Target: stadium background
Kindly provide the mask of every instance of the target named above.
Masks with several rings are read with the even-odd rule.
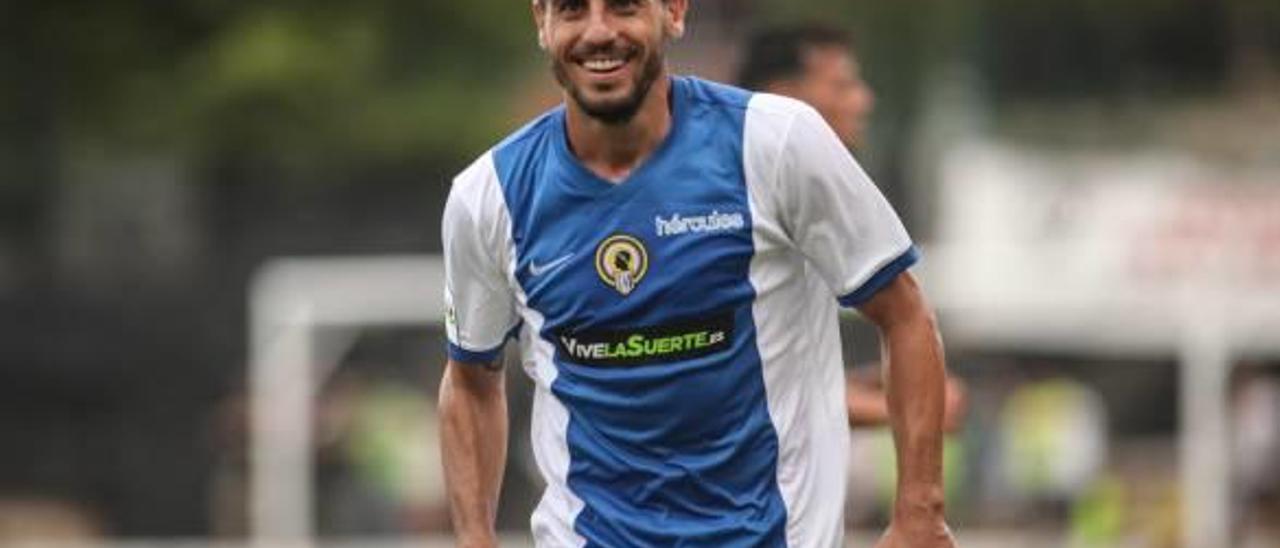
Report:
[[[837,1],[693,0],[691,32],[672,52],[675,69],[729,79],[744,33],[769,23],[817,20],[849,29],[878,102],[867,146],[856,153],[927,249],[926,279],[937,296],[951,368],[969,383],[971,407],[966,427],[948,443],[950,516],[969,546],[1219,546],[1275,546],[1280,540],[1280,195],[1280,3],[1256,0]],[[369,257],[439,253],[439,216],[450,177],[481,150],[559,98],[534,41],[524,2],[266,0],[260,2],[19,0],[0,4],[0,494],[0,545],[164,545],[244,542],[255,528],[249,516],[250,287],[264,265],[279,257]],[[441,332],[427,324],[319,329],[316,343],[334,356],[313,403],[313,517],[319,538],[362,545],[442,538],[447,524],[434,452],[433,401],[443,353]],[[883,434],[859,433],[848,522],[860,544],[883,523],[887,463]],[[513,368],[513,449],[499,526],[518,544],[538,486],[520,438],[527,386]],[[1221,499],[1227,512],[1219,533],[1188,534],[1187,510]],[[845,320],[847,356],[862,362],[875,355],[874,335],[851,316]],[[1220,490],[1197,492],[1197,473],[1226,481]]]

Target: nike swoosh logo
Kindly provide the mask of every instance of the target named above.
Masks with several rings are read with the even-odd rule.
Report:
[[[531,276],[537,277],[556,269],[565,264],[574,256],[572,252],[549,262],[540,265],[535,261],[531,261],[529,267],[529,272]]]

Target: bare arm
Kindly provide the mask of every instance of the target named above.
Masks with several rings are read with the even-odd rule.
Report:
[[[890,414],[882,378],[880,374],[881,366],[877,363],[870,366],[858,367],[848,371],[846,378],[846,400],[849,424],[853,428],[878,428],[889,424]],[[949,434],[959,432],[963,426],[967,410],[967,389],[964,381],[960,377],[948,376],[945,383],[945,401],[943,425],[943,432]]]
[[[945,372],[942,344],[936,328],[934,317],[914,277],[909,273],[903,273],[869,300],[860,310],[880,329],[890,419],[896,450],[898,474],[896,497],[891,527],[878,546],[883,548],[905,546],[916,548],[950,547],[955,545],[945,523],[942,478],[942,437]]]
[[[441,386],[439,400],[444,470],[454,529],[460,548],[493,548],[497,546],[495,527],[496,512],[507,448],[508,423],[504,376],[500,369],[491,369],[479,364],[466,364],[449,360]]]

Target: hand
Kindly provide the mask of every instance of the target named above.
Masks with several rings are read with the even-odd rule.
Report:
[[[894,520],[876,544],[876,548],[956,548],[957,544],[945,522],[940,518],[926,518]]]

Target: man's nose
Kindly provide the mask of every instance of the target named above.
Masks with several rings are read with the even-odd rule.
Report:
[[[588,17],[587,24],[582,40],[589,44],[604,44],[612,42],[618,34],[612,18],[604,1],[592,2]]]

